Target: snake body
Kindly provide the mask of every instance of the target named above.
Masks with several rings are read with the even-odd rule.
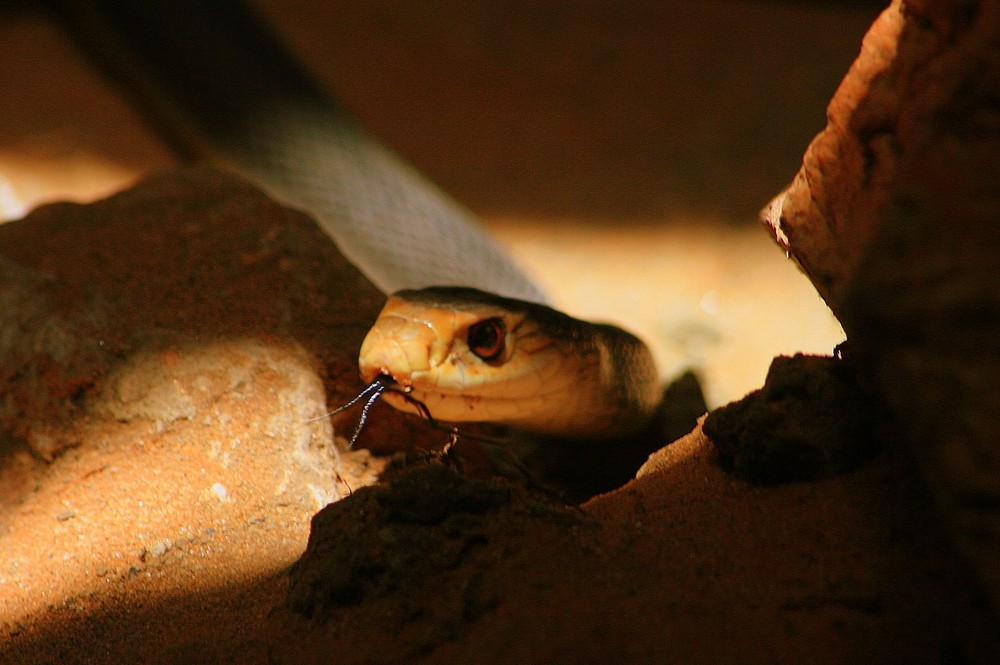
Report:
[[[439,420],[504,422],[528,430],[570,437],[615,435],[629,432],[647,421],[659,398],[655,369],[648,349],[633,335],[611,326],[580,321],[540,304],[544,296],[477,225],[475,218],[361,128],[305,74],[269,34],[236,0],[180,0],[170,3],[110,0],[64,0],[63,8],[77,32],[118,79],[127,79],[187,154],[209,158],[242,174],[279,200],[310,212],[346,256],[384,292],[393,293],[360,350],[359,368],[365,381],[388,375],[408,396],[387,391],[385,399],[398,408],[412,410],[417,399]],[[477,355],[483,341],[499,345]]]

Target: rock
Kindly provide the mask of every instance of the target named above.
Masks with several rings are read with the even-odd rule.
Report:
[[[0,227],[0,452],[5,480],[0,508],[0,586],[14,591],[0,597],[2,624],[17,616],[28,626],[20,636],[109,607],[122,615],[93,640],[122,639],[125,661],[146,654],[140,640],[132,645],[128,614],[138,607],[193,593],[208,598],[220,588],[242,589],[230,600],[216,601],[228,620],[265,611],[281,586],[263,582],[291,564],[304,548],[311,517],[318,509],[372,481],[381,464],[365,451],[347,451],[322,414],[360,388],[356,365],[357,348],[384,299],[339,253],[331,241],[304,215],[277,205],[246,184],[205,167],[160,175],[109,199],[89,205],[55,204]],[[180,628],[176,644],[210,644],[217,622],[207,621],[205,636]],[[33,454],[33,464],[23,464],[25,448]],[[260,515],[266,515],[268,529],[259,528]],[[379,421],[392,422],[391,409]],[[81,570],[99,571],[81,579]]]
[[[1000,394],[995,387],[1000,375],[1000,117],[997,92],[1000,88],[1000,3],[996,0],[896,0],[870,29],[860,55],[828,108],[829,126],[811,143],[796,181],[763,213],[779,240],[804,269],[843,324],[855,356],[894,418],[894,428],[920,466],[954,541],[976,567],[996,608],[1000,608],[1000,418]]]
[[[876,455],[882,449],[875,430],[879,420],[879,402],[857,382],[857,369],[845,358],[797,355],[793,357],[778,357],[773,361],[764,386],[736,402],[712,411],[704,420],[703,430],[717,448],[719,464],[747,482],[766,484],[820,479],[853,470]]]

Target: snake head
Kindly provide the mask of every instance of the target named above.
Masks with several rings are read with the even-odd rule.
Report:
[[[576,376],[556,371],[565,365],[563,354],[547,335],[542,335],[534,318],[521,301],[505,299],[472,289],[452,287],[435,287],[427,289],[397,292],[390,297],[364,341],[359,356],[361,378],[368,383],[381,374],[389,376],[414,399],[424,403],[436,419],[457,422],[469,421],[513,423],[521,422],[549,390],[569,391]],[[414,406],[399,395],[388,393],[383,398],[401,411],[415,411]]]
[[[424,404],[436,420],[455,422],[496,422],[542,433],[564,435],[592,434],[601,427],[621,426],[613,420],[632,407],[632,384],[624,382],[615,357],[627,357],[620,352],[622,341],[645,350],[643,344],[624,331],[581,321],[541,305],[502,297],[469,288],[435,287],[396,293],[390,297],[364,341],[358,358],[361,377],[367,384],[381,375],[389,376],[406,395],[388,390],[382,398],[397,409],[416,413],[415,401]],[[650,400],[640,399],[643,409]]]

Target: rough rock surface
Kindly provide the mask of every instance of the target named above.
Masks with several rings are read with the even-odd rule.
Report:
[[[797,355],[793,357],[778,357],[773,361],[764,386],[738,401],[714,410],[704,419],[703,430],[716,447],[720,466],[746,481],[766,484],[815,480],[854,470],[877,455],[882,443],[877,434],[877,426],[884,411],[880,401],[858,384],[857,367],[846,358]]]
[[[62,623],[71,633],[87,627],[92,645],[115,642],[153,618],[147,608],[165,604],[167,617],[200,598],[207,613],[226,612],[230,618],[193,630],[181,620],[170,648],[181,654],[191,641],[206,641],[217,628],[239,637],[238,613],[263,616],[279,587],[272,580],[300,554],[313,512],[373,478],[366,452],[345,452],[334,445],[330,419],[308,420],[324,412],[328,391],[337,400],[358,385],[354,350],[383,299],[339,254],[311,220],[274,204],[250,187],[204,168],[160,177],[108,200],[89,205],[58,204],[38,209],[29,218],[0,227],[0,586],[1,646],[14,635],[29,640]],[[141,639],[120,651],[125,660],[147,655]],[[244,590],[248,603],[217,599],[226,588]],[[0,656],[3,662],[44,662],[36,656]]]
[[[1000,394],[995,387],[1000,374],[1000,102],[1000,2],[993,0],[896,0],[871,29],[864,50],[828,108],[829,126],[811,145],[795,183],[764,212],[780,238],[804,268],[844,325],[853,348],[895,417],[896,427],[919,463],[942,511],[942,518],[990,590],[995,607],[1000,608],[1000,488]]]

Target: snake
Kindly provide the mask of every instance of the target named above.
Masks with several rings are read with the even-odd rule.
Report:
[[[260,19],[237,0],[179,0],[169,3],[111,0],[62,0],[58,10],[88,52],[148,110],[183,156],[214,162],[253,182],[276,200],[308,212],[356,267],[389,297],[359,349],[359,373],[368,386],[359,397],[382,398],[393,407],[447,422],[489,422],[556,437],[610,438],[637,431],[650,421],[660,398],[658,375],[650,350],[638,337],[616,326],[576,319],[549,306],[542,292],[492,240],[475,217],[367,131],[310,77]]]

